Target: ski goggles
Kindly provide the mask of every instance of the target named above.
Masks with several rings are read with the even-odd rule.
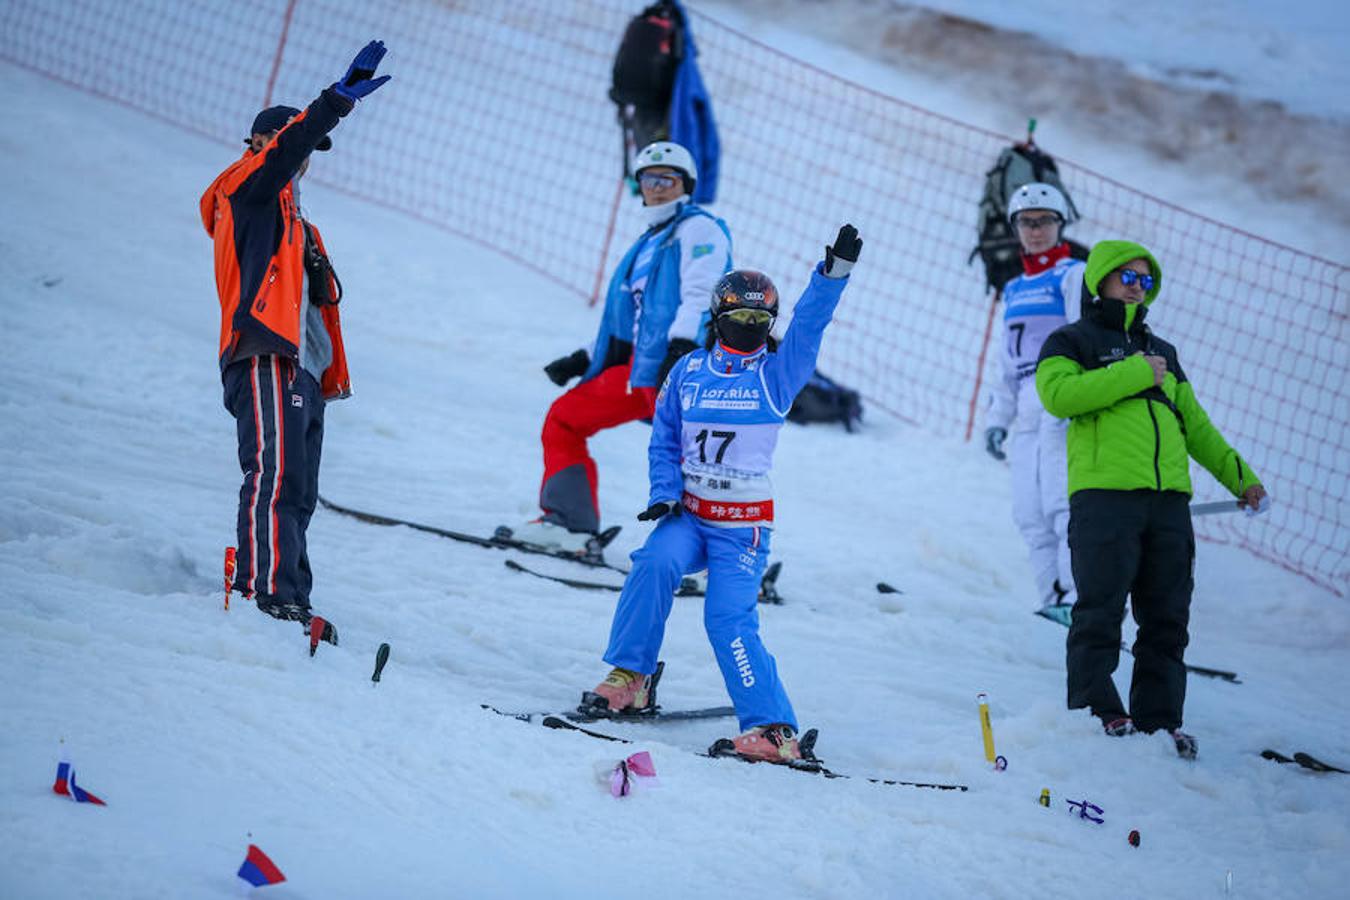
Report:
[[[773,322],[774,314],[766,310],[742,308],[722,313],[718,318],[727,319],[741,325],[761,326]]]
[[[637,181],[642,188],[657,190],[674,186],[683,182],[683,177],[677,173],[656,173],[644,172],[637,177]]]
[[[1017,227],[1030,229],[1048,228],[1059,224],[1061,220],[1058,215],[1047,215],[1032,217],[1023,214],[1019,214],[1016,219]]]
[[[1152,290],[1155,284],[1155,278],[1150,274],[1142,274],[1130,269],[1127,268],[1119,270],[1119,278],[1122,285],[1127,287],[1133,285],[1137,282],[1142,290],[1146,292]]]

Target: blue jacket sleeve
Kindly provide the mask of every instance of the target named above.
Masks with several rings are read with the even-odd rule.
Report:
[[[764,380],[772,402],[779,411],[785,414],[800,391],[814,372],[824,331],[832,318],[848,279],[829,278],[823,275],[823,261],[813,271],[808,285],[794,308],[792,322],[777,350],[772,356],[772,363],[764,368]]]
[[[688,359],[672,368],[658,395],[655,406],[649,450],[649,469],[650,491],[648,505],[665,501],[679,502],[683,494],[682,455],[682,413],[680,401],[681,386]]]

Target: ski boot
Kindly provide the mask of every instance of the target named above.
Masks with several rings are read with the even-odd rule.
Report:
[[[1117,737],[1122,737],[1132,735],[1138,731],[1131,718],[1127,717],[1120,717],[1107,721],[1103,720],[1103,730],[1108,736]]]
[[[1196,738],[1178,729],[1169,729],[1169,734],[1173,740],[1178,756],[1187,760],[1194,760],[1198,753],[1198,742]]]
[[[616,718],[649,715],[656,713],[655,687],[664,664],[658,663],[657,672],[650,676],[617,667],[593,690],[583,692],[577,711],[582,716],[597,718]]]
[[[541,516],[509,531],[510,539],[547,550],[578,555],[583,555],[587,552],[589,541],[595,536],[586,532],[573,532],[562,525]]]

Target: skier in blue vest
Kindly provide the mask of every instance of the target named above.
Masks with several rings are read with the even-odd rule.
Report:
[[[1027,545],[1036,579],[1042,613],[1064,620],[1076,598],[1068,545],[1069,510],[1067,489],[1066,422],[1046,413],[1036,392],[1035,371],[1042,344],[1053,331],[1080,318],[1084,262],[1070,257],[1070,246],[1061,233],[1069,211],[1064,194],[1053,185],[1036,182],[1019,187],[1010,199],[1007,213],[1020,241],[1023,274],[1011,279],[1001,290],[1004,312],[1003,378],[993,383],[985,434],[987,452],[997,460],[1008,458],[1013,480],[1013,518]],[[1002,449],[1011,429],[1009,450]]]
[[[544,469],[538,500],[543,515],[514,531],[515,538],[541,546],[582,554],[600,525],[597,468],[586,441],[600,430],[651,417],[657,392],[671,364],[697,346],[712,288],[731,267],[731,235],[725,223],[691,201],[699,175],[688,149],[668,141],[657,141],[639,152],[635,168],[643,197],[647,228],[628,250],[611,277],[598,332],[592,346],[551,362],[544,371],[559,387],[578,375],[581,381],[554,401],[546,416],[541,435]]]
[[[815,268],[780,344],[769,337],[779,309],[777,289],[765,274],[749,270],[732,270],[714,288],[704,347],[677,360],[657,397],[649,453],[650,505],[637,519],[658,523],[643,546],[632,554],[633,564],[618,601],[604,660],[614,667],[605,681],[582,696],[582,711],[610,715],[639,712],[649,704],[649,687],[675,592],[684,574],[708,568],[704,625],[743,732],[732,741],[736,752],[746,758],[784,763],[801,758],[796,718],[771,656],[759,638],[757,596],[767,562],[774,511],[770,471],[780,428],[794,399],[814,371],[823,333],[831,318],[863,245],[854,226],[844,225]]]

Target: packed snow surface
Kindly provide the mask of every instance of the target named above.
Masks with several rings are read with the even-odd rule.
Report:
[[[875,414],[861,433],[787,426],[775,470],[783,606],[762,608],[762,628],[804,725],[820,728],[819,753],[842,773],[970,785],[965,794],[835,780],[695,756],[735,722],[596,726],[636,741],[628,747],[524,724],[479,709],[564,710],[599,679],[614,594],[574,590],[506,570],[506,553],[318,512],[309,531],[317,609],[337,623],[343,642],[310,658],[298,626],[265,618],[239,598],[222,610],[221,550],[232,542],[238,476],[233,422],[221,406],[210,246],[197,218],[197,196],[236,152],[10,66],[0,66],[7,86],[0,228],[0,373],[0,714],[0,897],[237,897],[236,869],[253,841],[288,875],[272,897],[726,897],[766,891],[782,897],[1078,897],[1088,894],[1183,897],[1320,897],[1340,895],[1350,875],[1350,778],[1275,765],[1258,756],[1266,746],[1350,764],[1346,676],[1350,607],[1307,581],[1229,548],[1200,544],[1189,662],[1238,671],[1242,684],[1191,678],[1185,724],[1201,741],[1198,761],[1181,761],[1163,736],[1106,739],[1086,713],[1064,710],[1063,628],[1032,615],[1031,575],[1010,517],[1007,472],[974,445],[941,439]],[[557,391],[539,367],[589,340],[597,314],[551,284],[453,236],[325,188],[318,157],[301,202],[323,231],[347,291],[342,310],[356,396],[328,407],[322,490],[339,503],[478,533],[534,515],[542,415]],[[634,423],[595,439],[606,521],[625,526],[608,558],[621,564],[649,530],[632,516],[646,504],[646,427]],[[669,622],[662,700],[671,709],[727,702],[702,630],[700,600],[680,599]],[[661,787],[616,801],[596,776],[635,749],[651,751]],[[72,805],[49,791],[60,740],[104,808]],[[975,698],[987,691],[1003,773],[985,763]],[[606,578],[567,563],[529,557],[522,561],[562,576]],[[394,650],[380,685],[369,681],[375,648],[386,641]],[[1104,825],[1073,818],[1068,800],[1102,806]],[[360,113],[338,127],[359,137]]]

